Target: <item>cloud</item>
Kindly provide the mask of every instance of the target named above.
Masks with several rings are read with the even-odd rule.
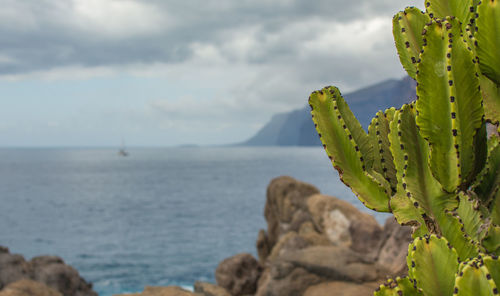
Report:
[[[319,0],[313,3],[304,0],[256,1],[235,1],[229,0],[201,1],[147,0],[28,0],[24,1],[0,0],[0,55],[16,63],[3,63],[0,72],[4,75],[46,70],[77,65],[96,67],[143,63],[182,63],[198,54],[196,44],[205,44],[220,50],[223,57],[229,61],[244,60],[249,63],[260,63],[289,58],[302,47],[302,42],[312,38],[321,39],[329,38],[328,32],[348,30],[351,40],[361,40],[361,36],[356,36],[345,25],[356,23],[370,30],[373,19],[383,18],[387,20],[396,11],[402,8],[399,0],[364,1],[360,2]],[[337,45],[329,50],[353,49]]]
[[[99,79],[128,76],[143,79],[163,79],[171,85],[176,85],[176,92],[166,86],[164,95],[139,98],[143,105],[138,111],[115,116],[117,126],[129,124],[124,122],[128,116],[135,119],[134,128],[146,130],[156,123],[166,129],[191,128],[195,140],[195,131],[210,130],[226,131],[241,140],[250,135],[275,113],[302,107],[311,91],[334,83],[345,92],[388,78],[401,77],[404,73],[395,54],[391,29],[392,15],[414,1],[407,0],[363,0],[359,1],[323,0],[312,1],[300,0],[217,0],[195,1],[158,0],[0,0],[0,81],[19,81],[28,80],[57,81]],[[61,122],[55,119],[49,122]]]

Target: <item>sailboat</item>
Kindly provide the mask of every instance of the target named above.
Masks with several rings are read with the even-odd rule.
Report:
[[[125,157],[129,155],[129,152],[126,150],[124,141],[122,138],[122,143],[121,147],[118,152],[118,155],[121,156]]]

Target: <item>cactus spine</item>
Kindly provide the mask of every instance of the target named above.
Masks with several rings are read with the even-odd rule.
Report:
[[[473,290],[479,295],[497,295],[500,288],[500,204],[500,145],[498,135],[487,138],[486,124],[499,125],[500,116],[500,0],[427,0],[425,13],[411,6],[393,17],[393,34],[401,63],[409,76],[417,81],[417,100],[398,109],[392,108],[376,113],[366,133],[354,116],[337,88],[327,87],[312,93],[309,99],[313,120],[329,157],[343,180],[367,207],[377,211],[392,212],[400,224],[413,226],[414,241],[409,247],[408,259],[409,277],[390,280],[377,291],[376,295],[465,295],[472,295]]]

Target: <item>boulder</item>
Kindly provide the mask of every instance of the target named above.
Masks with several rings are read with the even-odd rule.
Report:
[[[313,274],[302,268],[293,268],[293,265],[280,262],[274,264],[271,268],[265,271],[259,281],[258,289],[255,296],[302,296],[305,289],[308,287],[324,281],[320,276]]]
[[[316,229],[325,234],[332,245],[344,246],[365,254],[372,253],[378,249],[381,242],[382,232],[382,228],[377,222],[373,216],[362,212],[349,203],[334,197],[320,194],[316,194],[308,198],[307,203],[309,211]]]
[[[289,177],[280,177],[271,181],[267,191],[267,202],[265,208],[265,216],[268,223],[267,232],[261,229],[257,241],[257,250],[260,262],[264,269],[258,283],[256,296],[278,296],[303,295],[307,292],[309,296],[318,295],[371,295],[379,283],[384,282],[387,276],[397,276],[405,273],[407,247],[411,237],[409,228],[400,226],[394,219],[388,220],[382,229],[373,216],[362,212],[348,202],[333,197],[320,194],[312,185],[306,184]]]
[[[380,285],[376,282],[361,284],[352,283],[348,282],[334,281],[332,282],[327,282],[312,286],[307,289],[303,295],[306,296],[326,296],[324,295],[333,296],[372,296],[375,289]]]
[[[23,256],[9,253],[7,248],[2,248],[2,252],[0,252],[0,290],[6,286],[11,283],[18,281],[22,279],[27,279],[31,278],[31,268],[29,264],[25,260]]]
[[[258,234],[258,237],[256,243],[256,247],[259,260],[260,264],[264,264],[271,251],[271,247],[268,242],[267,237],[266,231],[261,229]]]
[[[16,282],[22,279],[27,279],[42,283],[66,296],[97,296],[97,293],[92,289],[92,285],[84,280],[75,269],[70,266],[65,264],[63,260],[59,257],[53,256],[42,256],[36,257],[29,261],[26,261],[23,256],[9,253],[8,248],[2,247],[0,253],[0,289],[11,283]]]
[[[197,281],[194,285],[194,290],[195,292],[205,296],[231,296],[231,294],[225,289],[219,286],[209,283]]]
[[[260,276],[262,269],[257,260],[250,254],[246,253],[242,253],[223,260],[218,266],[216,270],[215,277],[218,285],[228,291],[232,295],[238,296],[239,295],[254,294],[257,288],[257,282]]]
[[[269,295],[276,296],[303,295],[306,290],[311,286],[328,281],[339,281],[359,284],[374,281],[378,279],[377,269],[374,263],[365,263],[362,255],[348,248],[330,245],[331,246],[313,246],[294,251],[290,250],[269,263],[269,267],[263,274],[259,282],[258,290],[256,295],[268,296]]]
[[[0,296],[62,296],[62,294],[55,290],[41,283],[31,280],[26,279],[22,279],[8,285],[2,290],[0,292]]]
[[[298,181],[290,177],[283,176],[273,179],[267,189],[266,203],[264,213],[268,225],[267,234],[267,243],[270,250],[274,246],[282,235],[289,231],[298,231],[301,224],[306,221],[310,220],[310,216],[307,210],[307,198],[313,194],[320,193],[318,189],[312,185]]]
[[[359,283],[373,281],[377,279],[377,270],[373,263],[366,261],[362,254],[353,251],[347,248],[336,246],[314,246],[286,254],[280,260],[291,264],[295,267],[299,267],[329,280],[339,280]]]
[[[402,226],[398,224],[394,217],[390,217],[386,221],[383,232],[385,238],[378,254],[377,264],[381,270],[380,272],[389,276],[399,276],[407,273],[407,266],[406,259],[408,251],[408,246],[412,239],[411,236],[411,226]]]
[[[78,271],[72,267],[65,264],[61,258],[54,256],[42,256],[33,258],[30,262],[33,270],[33,280],[44,283],[48,286],[53,288],[65,295],[84,296],[97,295],[92,289],[92,285],[88,283],[80,277]]]

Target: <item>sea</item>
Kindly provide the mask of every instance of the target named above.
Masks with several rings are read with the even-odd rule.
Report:
[[[142,291],[145,286],[177,285],[190,289],[195,281],[215,282],[214,273],[219,261],[236,254],[246,252],[256,255],[255,243],[259,229],[266,229],[266,222],[263,215],[266,198],[266,187],[273,178],[285,175],[313,184],[323,193],[347,200],[360,209],[372,213],[381,224],[388,216],[365,209],[348,188],[341,182],[322,148],[318,147],[185,147],[181,148],[131,148],[127,157],[119,156],[116,148],[0,148],[0,245],[8,247],[12,253],[21,254],[27,259],[41,255],[56,255],[77,269],[101,296]]]

